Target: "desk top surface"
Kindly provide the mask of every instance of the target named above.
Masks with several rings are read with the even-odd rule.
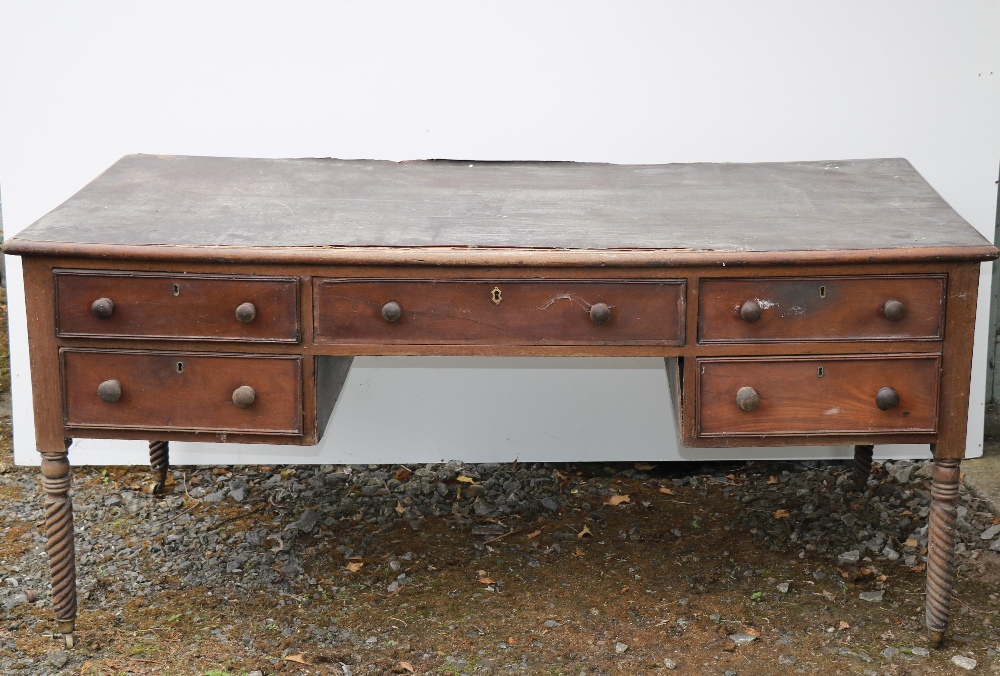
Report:
[[[739,254],[813,251],[934,250],[934,257],[989,258],[996,254],[990,243],[953,210],[904,159],[741,164],[620,165],[564,162],[386,161],[314,159],[263,159],[133,155],[124,157],[86,187],[7,243],[5,251],[17,254],[86,253],[119,247],[235,247],[246,249],[450,248],[454,249],[615,250]]]

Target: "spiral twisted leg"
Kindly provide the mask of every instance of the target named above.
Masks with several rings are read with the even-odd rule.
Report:
[[[932,499],[929,516],[926,597],[926,621],[930,640],[934,647],[940,647],[948,624],[954,584],[954,556],[956,533],[957,507],[956,503],[959,493],[959,459],[936,459],[932,485]]]
[[[854,448],[854,484],[857,491],[863,491],[871,474],[874,445],[856,445]]]
[[[162,494],[165,488],[166,477],[169,466],[169,446],[167,441],[150,441],[149,446],[150,464],[153,476],[153,480],[149,485],[149,492],[153,494]]]
[[[44,510],[47,542],[46,547],[50,567],[53,605],[60,632],[64,637],[67,647],[72,649],[77,605],[75,570],[75,555],[72,504],[69,492],[71,483],[70,468],[66,451],[60,452],[43,452],[41,466],[42,477],[41,481],[45,496]]]

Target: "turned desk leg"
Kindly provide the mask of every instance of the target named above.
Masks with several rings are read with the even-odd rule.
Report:
[[[932,487],[932,500],[929,514],[926,595],[926,622],[931,643],[935,647],[941,647],[949,619],[951,601],[954,587],[954,558],[956,534],[957,507],[956,503],[959,493],[960,459],[935,459]]]
[[[162,494],[165,489],[166,478],[169,465],[169,445],[167,441],[149,441],[149,447],[150,465],[153,477],[148,489],[150,493],[157,495]]]
[[[45,494],[44,510],[47,542],[46,547],[50,565],[52,597],[56,621],[68,649],[73,647],[77,602],[75,572],[75,554],[72,504],[69,490],[71,483],[70,467],[67,454],[69,443],[67,439],[67,451],[59,452],[42,452],[41,470],[42,476],[41,481]]]
[[[863,491],[871,474],[874,445],[856,445],[854,448],[854,479],[855,489],[859,491]]]

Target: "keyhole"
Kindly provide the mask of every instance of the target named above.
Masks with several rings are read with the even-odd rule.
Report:
[[[175,296],[179,296],[180,290],[180,288],[178,284],[174,284],[172,288],[174,297]]]
[[[817,370],[817,377],[819,378],[823,378],[825,374],[824,368],[823,366],[819,366]]]
[[[819,294],[821,298],[825,298],[826,296],[826,287],[824,286],[820,286],[819,289]]]
[[[176,368],[178,373],[182,373],[184,368],[184,363],[182,362],[177,362]]]
[[[496,286],[492,291],[491,297],[494,303],[498,305],[502,300],[501,294],[501,290]]]

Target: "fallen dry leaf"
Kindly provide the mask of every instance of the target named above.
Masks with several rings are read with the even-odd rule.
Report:
[[[923,563],[921,563],[917,565],[910,568],[911,571],[916,572],[922,572],[926,569],[926,565]]]
[[[463,475],[458,477],[457,476],[457,481],[465,483],[474,484],[475,484],[475,480],[469,477]]]
[[[824,589],[821,593],[827,600],[832,601],[836,599],[836,597],[832,592],[825,590]]]
[[[887,581],[888,577],[887,575],[883,574],[879,575],[876,579],[881,582],[883,582]]]
[[[778,484],[779,480],[777,476],[773,475],[769,476],[767,480],[767,484],[772,485]]]
[[[789,518],[790,514],[788,510],[783,509],[779,509],[774,512],[774,518],[778,519]]]
[[[577,549],[574,553],[575,556],[582,557],[586,554],[585,553],[582,549]]]
[[[850,625],[845,621],[841,620],[838,626],[838,630],[842,631],[850,628]]]
[[[402,660],[399,664],[399,667],[409,672],[413,673],[416,669],[410,663]]]
[[[661,487],[658,489],[659,493],[669,495],[674,495],[674,493],[671,488]]]
[[[616,506],[625,503],[630,503],[630,495],[614,495],[604,502],[605,505]]]
[[[634,466],[635,469],[639,471],[649,471],[655,468],[656,466],[655,464],[645,463],[636,463]]]
[[[399,481],[402,481],[412,476],[412,472],[407,468],[401,467],[394,472],[393,478]]]
[[[482,577],[478,579],[478,583],[479,582],[486,585],[491,585],[495,583],[495,582],[496,581],[491,578],[487,577]]]
[[[355,561],[353,562],[349,562],[345,567],[349,572],[354,573],[359,572],[364,565],[364,563],[359,561]]]
[[[303,664],[309,664],[304,657],[304,655],[300,653],[300,654],[289,655],[283,658],[286,661],[298,663]]]
[[[529,539],[533,539],[538,536],[542,533],[542,529],[537,529],[539,530],[536,530],[531,533],[527,534],[526,538]]]
[[[582,538],[589,535],[591,536],[593,535],[589,528],[589,526],[585,525],[582,530],[580,530],[577,534],[578,539]]]
[[[919,543],[917,539],[913,538],[909,538],[903,542],[903,547],[917,547]]]
[[[508,644],[510,645],[514,645],[515,641],[516,640],[512,637],[509,637],[507,641]]]
[[[394,508],[397,513],[401,515],[406,511],[406,508],[402,505],[400,501],[397,500],[397,504],[395,508]]]
[[[759,631],[752,627],[748,627],[745,629],[745,633],[755,636],[759,636]]]

